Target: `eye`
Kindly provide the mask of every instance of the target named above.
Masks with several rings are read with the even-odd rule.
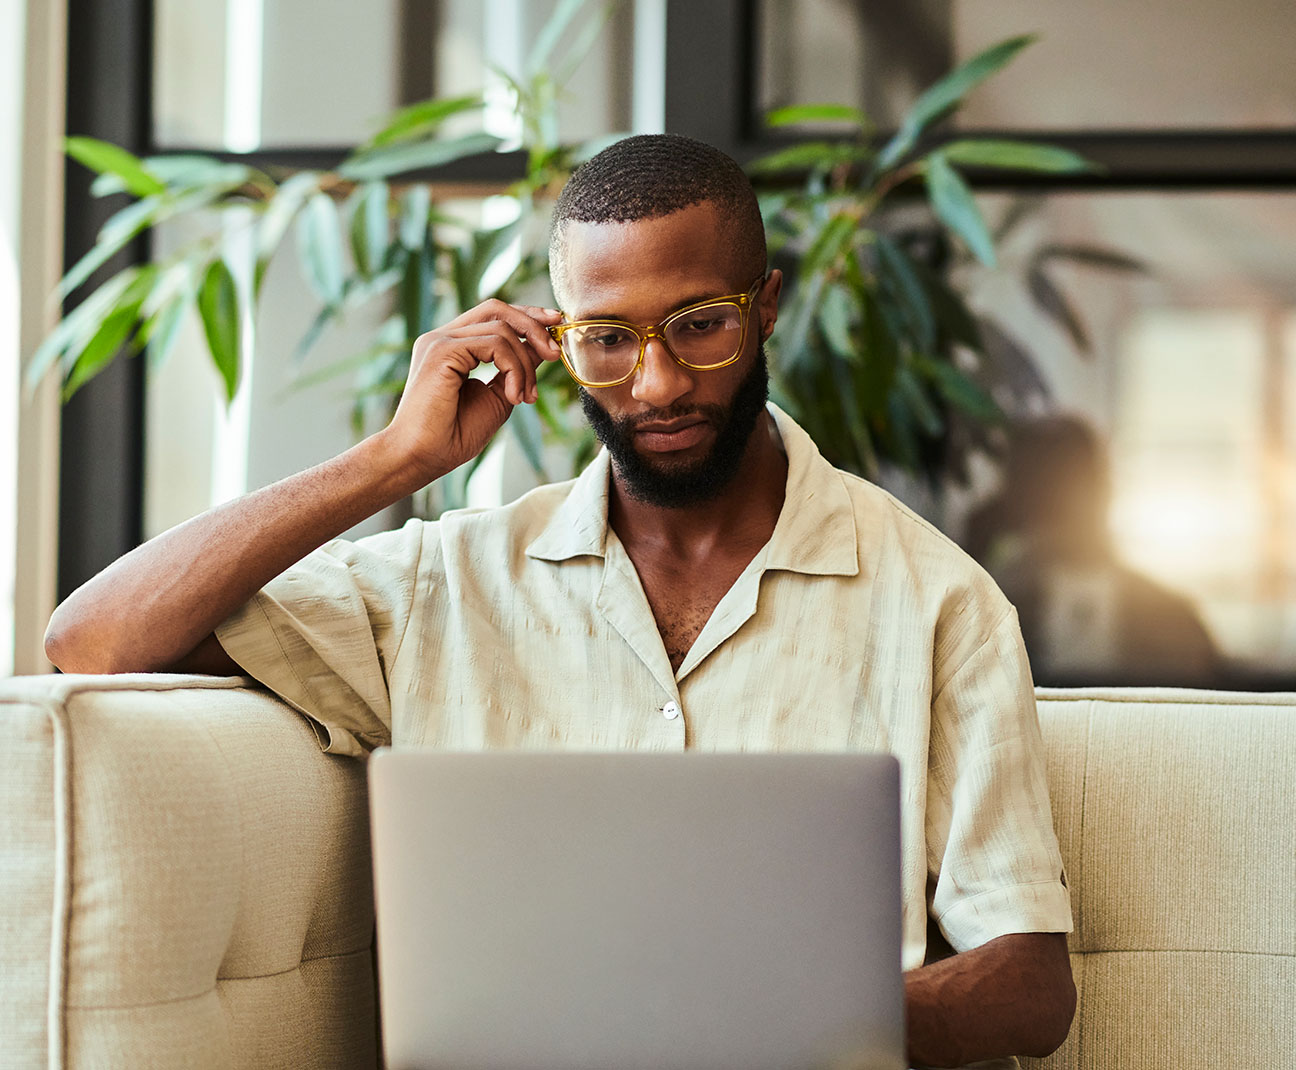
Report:
[[[696,334],[705,333],[719,329],[725,325],[725,317],[720,315],[714,310],[699,310],[698,312],[686,315],[677,322],[678,329],[685,333]]]
[[[620,328],[608,326],[591,328],[584,332],[583,342],[592,345],[607,349],[614,348],[628,344],[632,341],[633,337],[632,333]]]

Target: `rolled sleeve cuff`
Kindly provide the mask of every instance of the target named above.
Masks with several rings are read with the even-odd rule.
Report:
[[[308,720],[323,752],[361,757],[387,740],[374,734],[344,727],[321,709],[319,701],[297,670],[283,643],[291,644],[299,637],[279,633],[257,594],[243,607],[215,629],[215,634],[223,649],[249,676],[274,693]]]
[[[995,889],[958,901],[936,919],[943,934],[953,949],[960,953],[982,945],[997,937],[1014,933],[1046,932],[1069,933],[1074,929],[1068,889],[1059,881],[1052,880]]]

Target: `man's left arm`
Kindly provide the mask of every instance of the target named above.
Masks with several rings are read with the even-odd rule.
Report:
[[[1041,1055],[1055,1050],[1065,1039],[1074,1014],[1075,996],[1065,935],[1073,926],[1059,849],[1052,823],[1043,748],[1030,672],[1015,614],[995,589],[986,586],[965,604],[946,647],[950,656],[940,661],[932,707],[926,815],[930,917],[955,953],[906,973],[909,1047],[915,1065],[948,1067],[1018,1054]]]
[[[1074,1014],[1076,997],[1064,933],[1026,933],[1002,935],[980,946],[905,973],[908,1059],[913,1066],[954,1067],[1011,1053],[1039,1056],[1050,1054],[1065,1040]]]

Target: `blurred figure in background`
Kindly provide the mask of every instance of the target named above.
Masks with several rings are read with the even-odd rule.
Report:
[[[1002,491],[970,515],[964,548],[988,570],[1017,609],[1036,684],[1052,686],[1115,685],[1211,686],[1220,684],[1220,658],[1191,601],[1118,561],[1107,528],[1111,486],[1104,447],[1092,429],[1074,416],[1057,416],[1024,422],[1012,428]]]

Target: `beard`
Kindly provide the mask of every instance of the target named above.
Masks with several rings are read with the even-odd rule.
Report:
[[[748,443],[768,397],[769,379],[763,341],[748,372],[739,384],[728,405],[676,406],[635,417],[613,418],[585,387],[579,390],[583,412],[600,442],[606,447],[627,494],[635,500],[661,508],[682,508],[714,500],[731,484],[738,471]],[[715,440],[708,454],[699,460],[647,462],[634,446],[635,430],[640,424],[701,414],[716,430]]]

